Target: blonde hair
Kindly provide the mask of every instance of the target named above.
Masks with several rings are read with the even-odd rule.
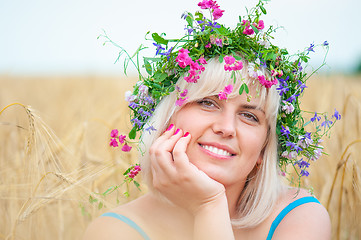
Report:
[[[217,57],[209,60],[205,66],[205,70],[200,76],[197,83],[188,83],[182,77],[178,80],[177,85],[181,90],[188,89],[187,102],[192,102],[208,96],[217,95],[226,85],[233,84],[235,91],[227,97],[231,97],[236,96],[240,87],[244,82],[252,87],[256,87],[258,96],[251,96],[260,98],[259,104],[264,108],[268,125],[268,135],[263,152],[263,160],[259,170],[254,169],[249,175],[245,186],[239,198],[238,212],[239,214],[236,219],[232,219],[232,224],[236,227],[242,228],[253,227],[259,224],[269,215],[277,200],[279,195],[283,188],[278,172],[278,165],[277,142],[276,130],[277,116],[280,98],[274,87],[267,89],[260,85],[257,79],[252,78],[248,72],[248,62],[243,60],[243,68],[240,74],[236,74],[236,83],[231,77],[231,72],[224,70],[224,63],[220,63]],[[169,95],[162,99],[155,111],[153,116],[149,120],[147,124],[153,126],[156,130],[151,134],[144,132],[141,140],[142,144],[140,147],[143,154],[140,159],[144,180],[152,191],[157,191],[153,188],[151,171],[148,151],[153,142],[165,131],[173,114],[181,108],[175,105],[179,92],[175,91]],[[269,76],[265,69],[261,69],[262,73]]]

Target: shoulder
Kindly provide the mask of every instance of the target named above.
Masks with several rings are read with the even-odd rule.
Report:
[[[143,239],[141,235],[134,228],[134,226],[129,225],[129,221],[133,221],[135,220],[130,218],[135,217],[131,213],[129,217],[129,211],[133,210],[132,204],[125,204],[114,209],[109,212],[118,215],[121,219],[111,216],[101,216],[92,221],[84,233],[83,240],[97,240],[104,239],[111,240],[115,239],[119,240],[126,239],[132,240]]]
[[[110,217],[98,217],[89,225],[84,234],[83,240],[96,240],[105,239],[112,240],[119,239],[117,240],[126,239],[141,239],[138,233],[130,226],[124,222],[118,219]]]
[[[274,239],[303,239],[331,239],[331,224],[329,216],[327,210],[320,204],[316,202],[307,202],[296,207],[289,212],[282,220],[276,229],[274,233]],[[294,190],[290,190],[288,194],[286,194],[283,200],[285,206],[295,201],[304,197],[312,197],[305,189],[300,189],[298,195],[293,195],[296,193]]]

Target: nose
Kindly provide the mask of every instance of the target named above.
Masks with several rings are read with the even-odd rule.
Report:
[[[236,120],[234,116],[230,113],[225,112],[221,112],[223,113],[221,114],[216,117],[214,117],[213,130],[216,134],[226,138],[231,137],[235,137],[236,135]]]

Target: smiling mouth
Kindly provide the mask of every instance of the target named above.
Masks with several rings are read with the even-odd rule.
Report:
[[[232,154],[229,152],[223,149],[220,149],[213,146],[199,144],[200,146],[208,151],[218,155],[225,156],[227,157],[234,156],[234,154]]]

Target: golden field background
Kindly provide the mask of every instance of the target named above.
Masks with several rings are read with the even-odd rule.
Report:
[[[126,134],[130,129],[126,124],[129,117],[123,92],[130,89],[133,81],[123,76],[86,77],[79,76],[20,77],[1,75],[0,83],[0,239],[80,239],[90,221],[108,209],[137,197],[147,191],[144,185],[141,193],[133,186],[129,186],[130,198],[123,195],[127,188],[124,184],[108,196],[98,195],[110,187],[122,184],[122,174],[129,164],[137,159],[135,151],[123,153],[108,146],[110,130],[114,128],[122,129]],[[342,114],[342,120],[336,124],[329,139],[324,142],[325,150],[329,155],[324,156],[311,166],[311,175],[305,180],[305,186],[312,186],[314,193],[329,211],[333,227],[333,239],[361,239],[361,76],[346,76],[316,76],[311,79],[302,103],[305,110],[333,113],[335,108]]]

